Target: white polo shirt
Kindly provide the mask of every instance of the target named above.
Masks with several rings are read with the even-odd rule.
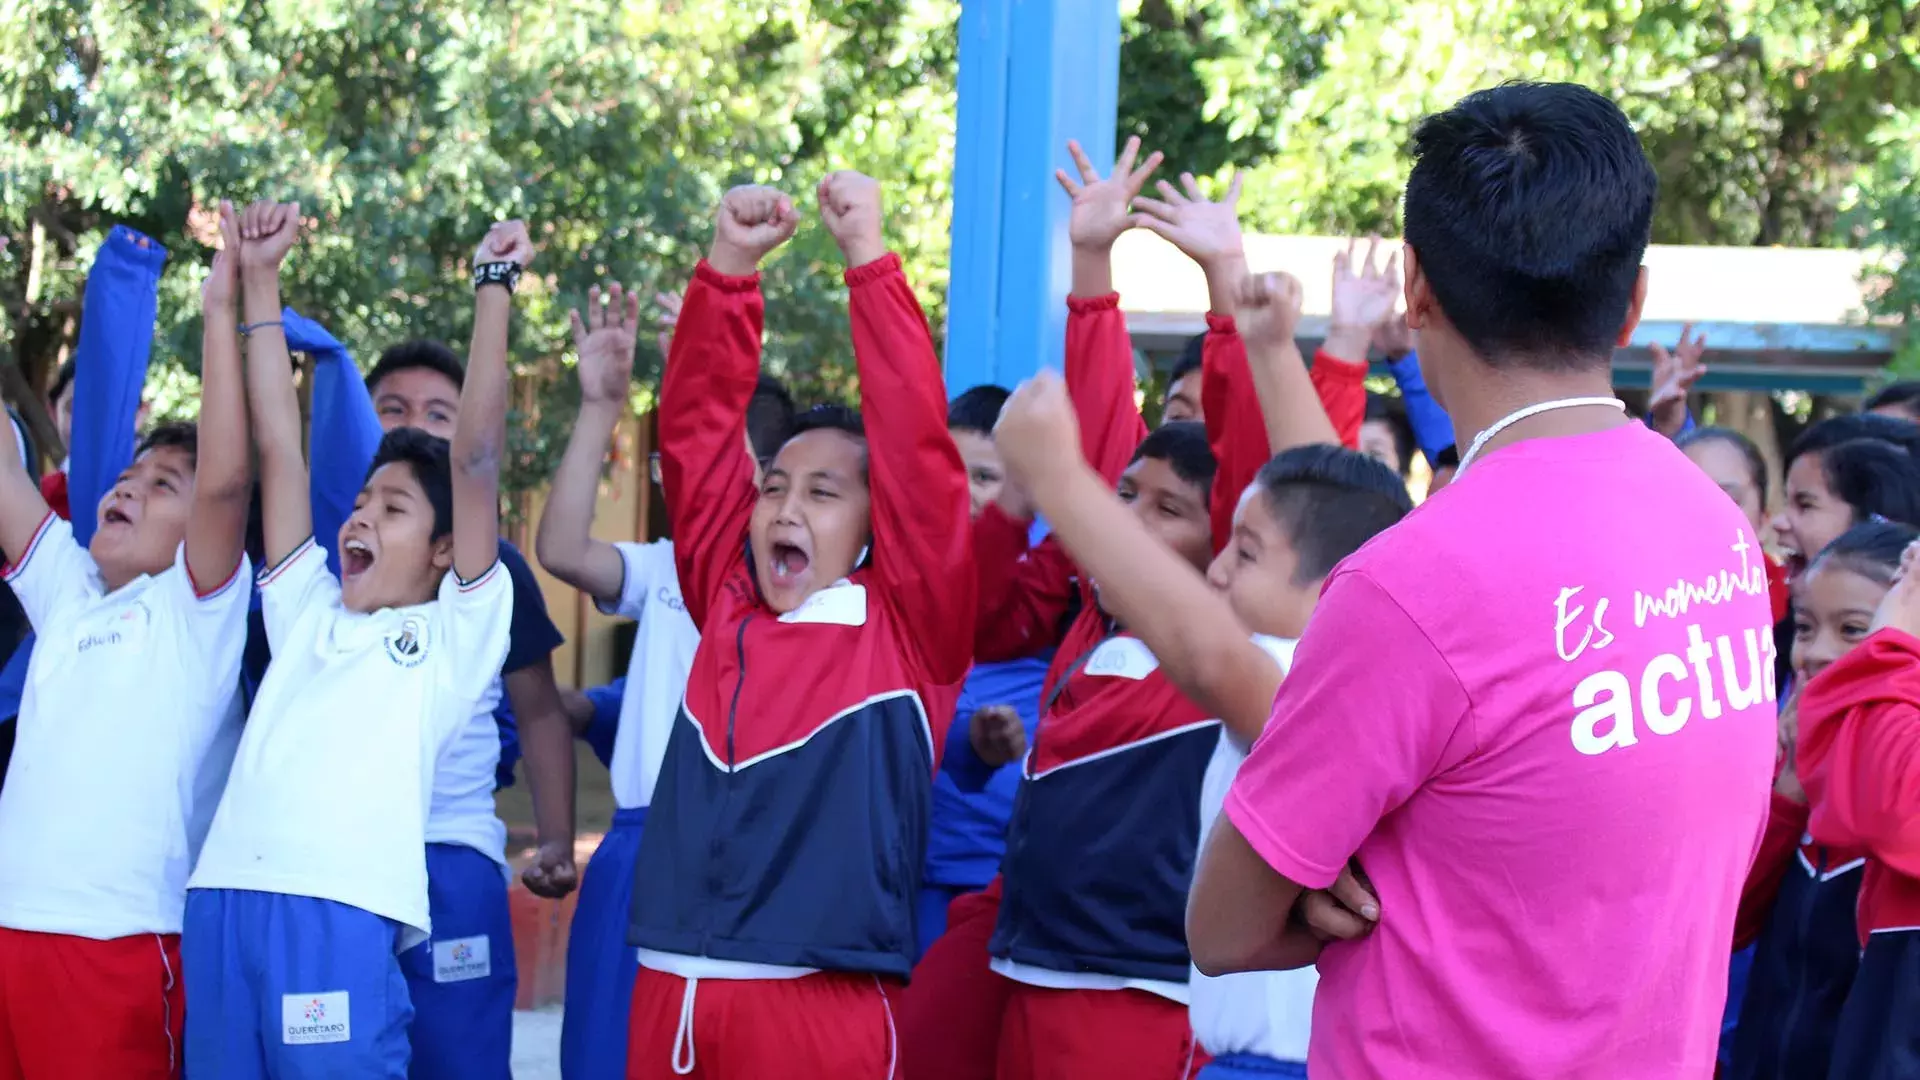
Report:
[[[504,693],[504,682],[496,673],[468,719],[458,726],[442,751],[435,769],[425,833],[425,842],[460,845],[472,848],[506,868],[506,828],[496,810],[495,791],[501,750],[499,725],[494,713]]]
[[[241,725],[240,675],[249,600],[244,555],[231,578],[200,597],[188,574],[183,543],[171,568],[106,592],[93,559],[74,539],[70,525],[49,513],[18,563],[4,573],[36,630],[9,774],[0,793],[0,927],[101,939],[180,932],[188,876],[225,778]]]
[[[1255,1054],[1282,1061],[1306,1062],[1311,1022],[1311,1008],[1318,981],[1317,971],[1312,967],[1292,971],[1240,973],[1211,978],[1194,969],[1190,973],[1190,1022],[1197,1039],[1210,1055]],[[1202,849],[1220,813],[1236,772],[1247,756],[1247,748],[1237,744],[1225,727],[1204,776],[1201,799]],[[1285,669],[1290,667],[1296,642],[1256,634],[1253,639]]]
[[[623,589],[616,605],[601,605],[601,611],[638,620],[610,767],[612,791],[618,808],[650,806],[668,740],[682,701],[699,634],[683,603],[671,541],[663,540],[647,544],[621,542],[614,544],[624,562]]]
[[[361,614],[342,607],[338,581],[326,566],[325,553],[310,541],[260,578],[263,614],[273,658],[256,696],[227,788],[189,887],[250,890],[314,897],[354,906],[403,924],[396,947],[403,951],[430,935],[424,825],[436,765],[450,737],[472,717],[497,677],[507,651],[512,604],[511,577],[498,562],[474,582],[463,584],[449,571],[432,603]]]

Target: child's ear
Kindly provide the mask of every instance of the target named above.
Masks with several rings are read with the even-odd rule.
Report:
[[[449,533],[433,541],[431,561],[436,570],[444,572],[450,570],[454,562],[453,534]]]

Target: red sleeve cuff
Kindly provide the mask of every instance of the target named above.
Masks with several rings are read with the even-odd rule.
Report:
[[[1324,348],[1316,348],[1313,360],[1314,367],[1319,367],[1324,362],[1333,372],[1350,377],[1356,381],[1364,381],[1368,371],[1368,364],[1363,361],[1356,361],[1336,356],[1327,352]]]
[[[757,290],[760,284],[760,275],[757,271],[753,274],[741,276],[725,274],[712,267],[704,258],[696,265],[695,278],[713,287],[726,292],[743,292]]]
[[[1234,316],[1227,314],[1220,314],[1209,311],[1206,315],[1206,324],[1209,332],[1223,334],[1237,334],[1237,326]]]
[[[851,288],[870,283],[884,277],[902,272],[902,262],[898,254],[890,253],[860,266],[847,269],[843,275],[844,282]]]
[[[1117,310],[1121,299],[1116,291],[1101,296],[1085,297],[1070,295],[1066,298],[1070,313],[1081,314]]]

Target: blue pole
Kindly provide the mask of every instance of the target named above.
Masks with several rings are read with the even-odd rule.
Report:
[[[951,394],[988,381],[1011,387],[1043,366],[1060,366],[1069,276],[1068,203],[1052,177],[1056,168],[1072,168],[1064,147],[1068,139],[1078,140],[1103,169],[1114,157],[1119,49],[1119,14],[1117,0],[965,0],[960,18],[957,136],[946,375]]]

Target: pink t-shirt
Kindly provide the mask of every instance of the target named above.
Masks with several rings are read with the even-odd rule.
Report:
[[[1304,636],[1270,722],[1229,793],[1225,812],[1274,870],[1307,888],[1325,888],[1356,853],[1381,898],[1381,921],[1368,939],[1326,947],[1313,1017],[1309,1072],[1326,1080],[1710,1077],[1718,1037],[1737,899],[1765,822],[1775,745],[1772,633],[1766,569],[1756,536],[1737,508],[1668,441],[1637,423],[1592,434],[1518,442],[1476,461],[1461,479],[1336,568]]]

